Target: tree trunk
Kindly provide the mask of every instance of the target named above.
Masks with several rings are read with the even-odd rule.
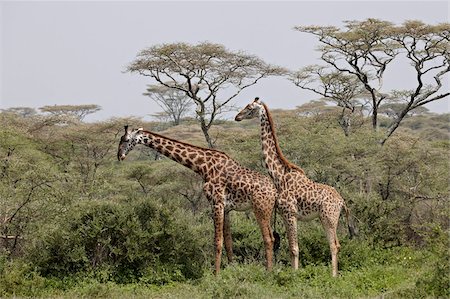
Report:
[[[206,125],[204,120],[203,117],[200,121],[201,125],[202,133],[203,131],[204,136],[209,148],[213,149],[215,147],[209,134],[209,129],[210,127]]]
[[[348,137],[350,133],[350,128],[351,124],[350,117],[347,115],[345,115],[345,108],[344,108],[339,120],[339,124],[343,130],[346,137]]]
[[[381,142],[381,145],[384,145],[387,140],[394,132],[397,129],[404,118],[408,113],[410,111],[411,111],[409,107],[408,108],[403,110],[401,113],[393,122],[389,127],[387,131],[385,136]]]
[[[378,108],[376,103],[375,102],[377,101],[374,101],[374,103],[372,115],[372,126],[374,131],[377,131],[378,123]]]

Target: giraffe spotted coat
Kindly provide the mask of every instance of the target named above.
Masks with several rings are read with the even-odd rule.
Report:
[[[228,259],[231,263],[233,257],[229,214],[231,210],[241,211],[252,209],[261,231],[265,248],[266,262],[266,267],[269,271],[272,267],[274,237],[270,227],[270,220],[276,200],[277,191],[272,181],[269,177],[243,167],[237,162],[221,151],[199,147],[148,131],[141,129],[130,130],[125,125],[125,132],[119,144],[117,157],[120,161],[125,159],[127,154],[139,143],[153,149],[199,174],[204,180],[203,190],[212,207],[215,233],[214,241],[215,249],[215,273],[218,274],[220,270],[222,246],[224,240]]]
[[[283,155],[279,146],[274,127],[273,121],[267,106],[256,98],[253,102],[249,104],[235,116],[235,120],[240,121],[244,119],[260,118],[261,130],[261,142],[265,165],[279,193],[278,195],[277,204],[283,216],[287,232],[292,265],[296,270],[298,267],[298,259],[299,255],[297,229],[297,219],[302,220],[310,220],[317,217],[320,219],[330,246],[332,262],[332,275],[337,277],[338,269],[338,262],[337,257],[340,247],[336,232],[341,209],[345,208],[347,219],[348,217],[348,210],[343,199],[333,187],[315,182],[309,179],[301,168],[288,161]]]

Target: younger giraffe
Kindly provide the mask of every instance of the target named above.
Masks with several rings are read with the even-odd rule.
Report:
[[[337,277],[338,271],[338,261],[337,256],[340,246],[336,232],[341,209],[343,206],[348,220],[349,212],[343,199],[333,187],[315,182],[309,179],[301,168],[288,161],[283,155],[278,143],[272,118],[267,106],[256,98],[253,102],[249,104],[241,111],[237,115],[234,120],[239,121],[259,117],[261,124],[261,136],[262,150],[266,167],[279,193],[277,201],[277,205],[282,213],[287,230],[288,239],[292,265],[294,269],[298,269],[298,259],[299,253],[297,235],[297,218],[300,220],[310,220],[314,218],[319,217],[326,234],[330,246],[332,261],[332,275]],[[352,229],[349,224],[350,233],[354,233]]]
[[[203,190],[212,206],[215,232],[215,275],[219,273],[220,269],[223,239],[225,239],[225,247],[229,262],[232,262],[232,243],[229,214],[231,210],[243,211],[252,208],[261,231],[265,247],[266,265],[267,270],[271,270],[272,266],[274,236],[270,228],[270,221],[276,198],[277,191],[270,178],[259,173],[245,168],[224,153],[216,150],[203,148],[169,138],[149,131],[145,131],[141,128],[132,130],[125,126],[125,133],[122,137],[118,149],[118,161],[124,160],[129,152],[133,149],[136,144],[142,144],[154,149],[162,154],[192,170],[202,176],[204,183]]]

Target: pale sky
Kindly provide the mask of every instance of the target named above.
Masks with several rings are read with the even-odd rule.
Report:
[[[316,49],[319,43],[313,36],[291,29],[297,25],[329,25],[342,26],[342,21],[378,18],[399,24],[406,20],[416,19],[431,24],[449,22],[449,2],[415,1],[287,1],[180,1],[141,1],[137,2],[119,1],[0,1],[0,109],[22,106],[38,108],[45,105],[64,104],[99,104],[103,109],[86,120],[103,120],[111,117],[136,116],[149,120],[148,115],[162,110],[143,94],[147,84],[155,83],[143,76],[123,72],[139,51],[147,47],[163,43],[184,42],[194,44],[205,41],[222,44],[230,50],[235,51],[241,50],[259,57],[268,63],[279,65],[295,70],[307,65],[320,63]],[[257,95],[273,108],[293,108],[319,96],[300,89],[287,80],[280,78],[268,78],[242,92],[233,103],[241,107]],[[386,72],[385,88],[408,88],[408,78],[404,73],[406,66],[402,69],[394,69]],[[449,112],[449,98],[426,106],[434,112]],[[447,80],[445,88],[450,89]]]

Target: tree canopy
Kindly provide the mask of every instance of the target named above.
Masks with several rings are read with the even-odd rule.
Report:
[[[196,112],[202,131],[209,146],[214,147],[213,142],[208,132],[211,126],[219,115],[229,109],[231,100],[237,96],[243,90],[257,83],[260,79],[272,76],[282,75],[287,72],[283,68],[267,64],[258,57],[239,51],[231,51],[219,44],[205,42],[194,45],[183,43],[177,43],[157,45],[140,51],[136,58],[128,67],[128,71],[150,77],[157,83],[166,87],[184,92],[196,105]]]
[[[146,91],[144,95],[148,96],[156,102],[163,110],[162,114],[159,114],[158,117],[168,117],[172,121],[174,125],[179,125],[182,118],[188,114],[193,103],[190,98],[186,96],[185,92],[181,91],[177,89],[169,88],[163,85],[148,85]]]
[[[62,105],[44,106],[39,108],[42,112],[46,112],[52,115],[61,116],[67,116],[72,117],[80,121],[81,121],[89,114],[91,114],[101,110],[101,106],[94,104],[87,104],[85,105]]]
[[[290,79],[300,88],[307,89],[337,102],[340,106],[349,107],[349,97],[354,99],[358,95],[364,102],[366,98],[371,110],[372,126],[376,130],[379,124],[378,119],[379,108],[384,104],[395,102],[400,110],[387,128],[385,136],[380,142],[384,143],[398,127],[406,115],[412,111],[428,103],[448,97],[450,92],[442,89],[442,81],[447,76],[450,69],[449,54],[450,22],[436,25],[427,25],[420,21],[407,21],[400,25],[395,25],[390,22],[370,18],[363,21],[346,21],[343,29],[333,26],[298,26],[294,29],[317,37],[321,45],[318,49],[321,53],[321,58],[326,66],[309,66],[291,75]],[[411,88],[407,90],[383,90],[383,79],[386,71],[393,61],[401,57],[406,58],[412,66],[411,71],[416,79]]]

